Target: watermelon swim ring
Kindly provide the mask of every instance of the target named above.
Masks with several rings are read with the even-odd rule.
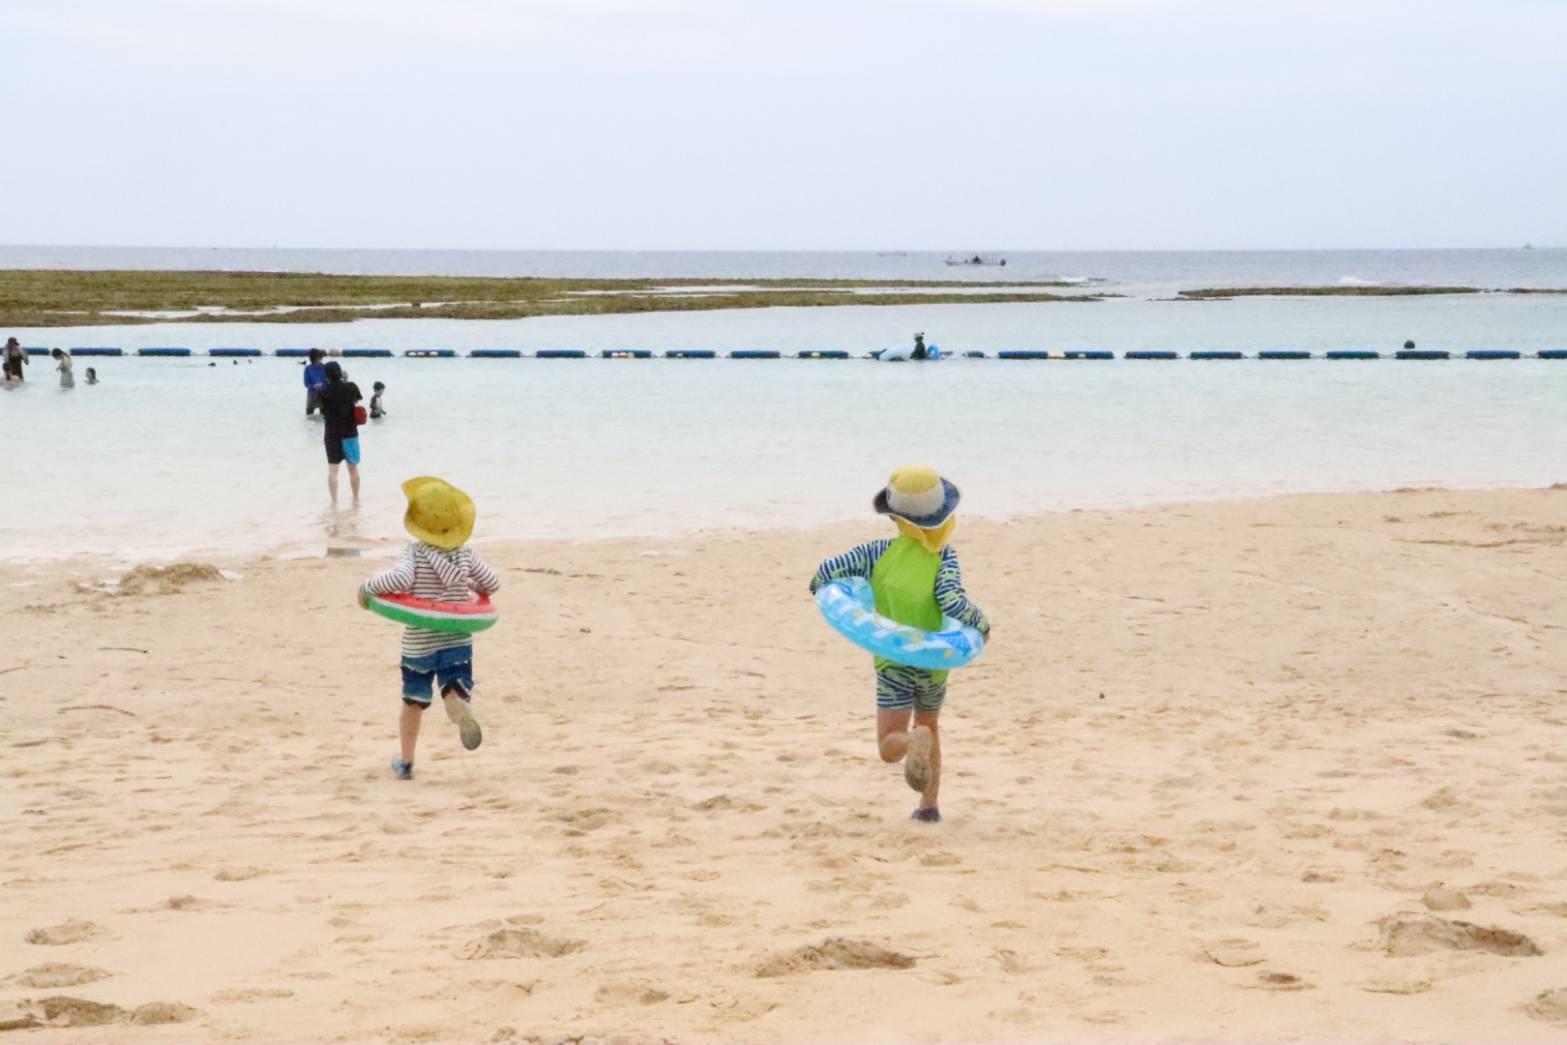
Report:
[[[462,602],[445,602],[420,598],[405,594],[382,595],[366,593],[366,608],[387,619],[406,625],[455,634],[473,634],[487,630],[495,624],[499,615],[488,596],[476,596]]]
[[[876,613],[873,589],[863,577],[853,577],[826,582],[817,592],[816,599],[823,616],[832,627],[850,641],[876,655],[896,663],[929,670],[944,670],[967,666],[983,652],[985,640],[978,630],[944,616],[942,631],[927,631],[899,623]]]

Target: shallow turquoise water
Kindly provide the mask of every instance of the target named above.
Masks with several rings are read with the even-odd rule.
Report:
[[[479,503],[479,538],[656,534],[707,528],[805,526],[868,515],[869,500],[890,469],[908,461],[931,461],[961,485],[969,514],[996,517],[1081,506],[1433,484],[1460,486],[1544,485],[1561,478],[1567,362],[1039,363],[951,360],[925,366],[852,361],[350,360],[349,373],[366,391],[377,378],[387,383],[390,418],[364,430],[366,498],[360,511],[327,511],[320,424],[303,418],[299,366],[284,359],[208,367],[205,360],[80,360],[97,367],[103,383],[61,392],[38,363],[26,388],[0,394],[0,412],[15,485],[0,516],[0,547],[8,560],[86,554],[125,560],[178,554],[235,555],[262,550],[318,551],[324,546],[399,534],[402,478],[437,473],[468,489]],[[659,345],[656,317],[638,317],[639,344]],[[694,317],[714,326],[768,318],[749,314]],[[684,326],[663,336],[714,344]],[[267,333],[296,344],[287,328]],[[392,343],[379,331],[367,343]]]

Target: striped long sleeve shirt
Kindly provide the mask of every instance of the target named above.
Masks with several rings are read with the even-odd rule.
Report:
[[[500,588],[500,577],[469,547],[447,550],[416,541],[408,545],[401,559],[393,566],[371,577],[363,587],[371,594],[411,594],[419,598],[450,602],[466,601],[472,593],[490,595]],[[440,632],[431,629],[407,626],[403,637],[402,652],[403,657],[417,657],[471,643],[472,636]]]
[[[954,548],[945,544],[941,550],[941,560],[936,579],[934,591],[936,601],[943,614],[984,634],[988,634],[991,625],[982,610],[968,599],[963,584],[960,564]],[[889,538],[858,545],[847,552],[824,561],[818,568],[810,583],[810,591],[814,595],[821,586],[831,580],[857,576],[869,580],[876,564],[893,542]]]

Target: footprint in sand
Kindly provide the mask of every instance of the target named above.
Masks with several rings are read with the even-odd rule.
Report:
[[[1236,968],[1260,964],[1264,959],[1259,946],[1256,942],[1239,938],[1227,938],[1212,942],[1203,948],[1203,954],[1206,959],[1223,967]]]
[[[481,960],[523,957],[560,957],[582,949],[586,946],[586,941],[551,937],[530,928],[500,928],[469,944],[459,952],[458,957],[465,960]]]
[[[1370,993],[1379,993],[1397,995],[1413,995],[1423,993],[1431,988],[1432,981],[1425,979],[1413,980],[1375,979],[1360,984],[1360,989]]]
[[[286,989],[272,989],[258,988],[221,991],[212,995],[210,1001],[214,1004],[241,1004],[294,997],[294,992]]]
[[[1442,950],[1473,951],[1511,957],[1529,957],[1543,954],[1542,950],[1527,936],[1514,931],[1424,915],[1395,914],[1384,918],[1378,923],[1381,935],[1379,944],[1390,957],[1402,957]]]
[[[214,879],[218,881],[231,882],[246,881],[267,873],[264,869],[257,867],[245,867],[247,868],[226,869],[220,870],[214,875]]]
[[[1016,975],[1030,973],[1039,967],[1028,962],[1016,952],[1009,949],[999,949],[994,952],[997,961],[1003,972]]]
[[[1312,989],[1312,985],[1304,981],[1297,976],[1286,972],[1272,971],[1266,971],[1258,974],[1258,982],[1247,989],[1252,989],[1282,992],[1291,992]]]
[[[1427,891],[1422,898],[1422,902],[1428,910],[1440,912],[1470,909],[1471,904],[1467,896],[1458,890],[1439,888]]]
[[[813,971],[886,968],[905,969],[915,967],[916,959],[884,948],[867,940],[838,937],[829,937],[820,943],[805,946],[768,958],[757,967],[755,976],[766,978]]]
[[[24,972],[8,978],[3,982],[28,987],[49,989],[82,985],[110,977],[110,973],[102,969],[66,963],[45,963],[28,969]]]
[[[1524,1007],[1524,1011],[1533,1018],[1562,1027],[1567,1027],[1567,987],[1543,992],[1530,1003]]]
[[[54,996],[43,999],[30,1007],[29,1016],[45,1025],[61,1027],[87,1027],[119,1024],[158,1025],[185,1022],[200,1014],[196,1009],[178,1003],[154,1002],[133,1009],[66,996]]]
[[[603,984],[595,990],[594,1000],[600,1004],[621,1004],[652,1005],[668,1000],[670,995],[645,983],[635,982]]]
[[[91,922],[79,920],[67,920],[59,925],[31,930],[25,937],[27,943],[39,945],[64,945],[76,943],[95,938],[113,936],[110,931]]]

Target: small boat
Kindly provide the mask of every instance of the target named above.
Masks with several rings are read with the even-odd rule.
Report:
[[[992,254],[988,255],[975,253],[974,255],[958,258],[949,255],[945,260],[945,264],[949,266],[1004,266],[1008,263],[1005,258]]]

